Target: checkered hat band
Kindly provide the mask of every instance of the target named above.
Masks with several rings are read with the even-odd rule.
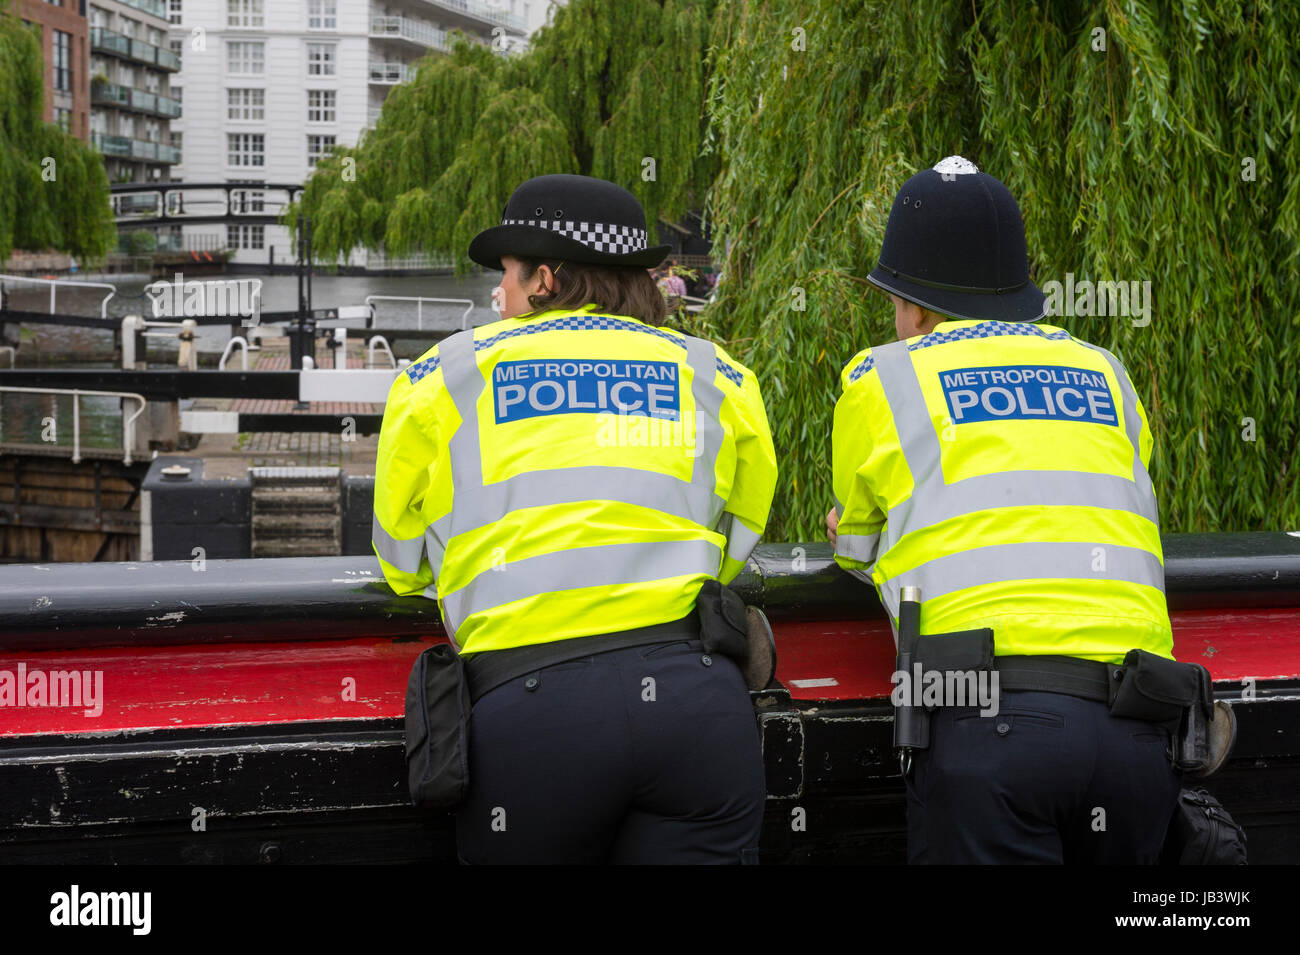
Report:
[[[531,219],[503,219],[501,225],[520,225],[546,229],[563,235],[599,252],[617,254],[626,254],[645,250],[648,245],[646,230],[626,226],[587,221]]]

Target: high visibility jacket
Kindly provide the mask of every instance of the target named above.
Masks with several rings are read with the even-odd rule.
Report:
[[[450,336],[398,375],[389,393],[378,449],[372,545],[395,592],[437,597],[446,629],[463,652],[480,652],[629,629],[676,620],[692,612],[700,586],[711,577],[728,583],[742,568],[767,522],[778,469],[756,376],[709,342],[624,317],[601,314],[593,304],[579,311],[555,311],[490,324]]]
[[[896,625],[902,586],[920,587],[923,633],[942,633],[991,626],[997,655],[1039,654],[1064,655],[1117,663],[1134,647],[1172,658],[1172,636],[1164,593],[1164,572],[1156,503],[1147,469],[1153,444],[1144,410],[1124,369],[1113,355],[1049,325],[960,320],[942,322],[929,334],[862,351],[844,367],[833,432],[833,485],[839,517],[836,561],[874,584]]]

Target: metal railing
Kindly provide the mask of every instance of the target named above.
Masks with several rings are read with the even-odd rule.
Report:
[[[242,336],[233,336],[228,342],[223,352],[218,364],[218,370],[225,370],[226,363],[230,356],[232,349],[239,344],[242,363],[242,370],[248,371],[248,353],[249,345],[247,339]]]
[[[369,65],[369,77],[371,83],[396,84],[407,82],[413,75],[412,69],[406,64],[399,62],[387,62],[371,61]]]
[[[73,398],[73,427],[72,464],[81,463],[80,432],[80,397],[114,397],[122,400],[131,399],[139,402],[139,408],[129,417],[124,416],[122,433],[123,453],[123,463],[127,465],[131,464],[135,422],[145,409],[146,400],[141,394],[126,392],[73,389],[39,388],[0,385],[0,393],[20,393],[50,395],[54,396],[69,395]]]
[[[110,290],[101,303],[101,318],[107,318],[107,303],[116,293],[116,286],[109,283],[69,280],[65,279],[53,280],[6,274],[0,274],[0,282],[16,281],[49,286],[50,295],[49,314],[55,314],[56,291],[58,287],[106,288]]]
[[[429,270],[437,268],[452,268],[455,260],[450,256],[432,256],[426,253],[420,253],[404,256],[389,256],[382,252],[374,251],[365,251],[365,266],[369,269],[402,270]]]
[[[463,304],[467,306],[461,317],[461,330],[467,329],[469,318],[475,307],[473,300],[417,296],[380,295],[369,295],[364,300],[365,304],[373,309],[373,303],[378,300],[391,301],[416,301],[417,321],[417,330],[423,330],[422,321],[422,309],[425,302],[448,304]]]
[[[90,27],[91,48],[97,51],[102,51],[172,70],[180,70],[180,59],[171,50],[100,27]]]
[[[92,142],[104,155],[161,161],[170,164],[177,164],[181,161],[180,149],[170,145],[97,132],[92,132]]]
[[[445,32],[430,24],[400,16],[377,16],[371,18],[370,29],[370,36],[377,37],[406,39],[425,46],[446,50],[450,49]]]
[[[127,5],[135,8],[163,20],[167,20],[167,14],[163,0],[119,0]]]
[[[92,102],[127,108],[171,118],[180,117],[182,110],[182,103],[178,100],[156,92],[104,81],[92,83]]]
[[[428,0],[430,3],[498,24],[509,26],[522,31],[525,27],[523,18],[501,7],[490,5],[479,0]]]

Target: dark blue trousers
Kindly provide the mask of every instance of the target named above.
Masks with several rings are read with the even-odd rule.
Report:
[[[909,841],[909,863],[1017,863],[1156,864],[1176,803],[1181,780],[1168,759],[1169,733],[1149,723],[1111,717],[1104,704],[1055,693],[1005,692],[997,716],[981,717],[977,708],[942,708],[933,715],[930,750],[918,753],[907,786]]]
[[[474,705],[469,728],[469,791],[456,816],[458,850],[463,863],[756,863],[765,799],[765,772],[753,708],[738,666],[719,655],[705,656],[698,643],[678,642],[609,652],[545,668],[491,690]]]

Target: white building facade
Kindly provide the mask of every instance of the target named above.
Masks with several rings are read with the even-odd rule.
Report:
[[[418,59],[448,48],[447,32],[458,29],[486,43],[516,44],[526,36],[525,15],[545,17],[546,0],[512,0],[502,0],[496,5],[481,0],[213,0],[166,0],[172,51],[181,57],[181,73],[171,76],[171,95],[182,100],[182,114],[171,122],[171,142],[181,150],[181,162],[172,168],[172,179],[193,183],[249,183],[250,189],[235,194],[232,212],[277,213],[285,195],[250,188],[256,184],[302,184],[317,160],[336,145],[355,146],[363,130],[374,123],[391,88],[414,77]],[[238,223],[172,227],[191,248],[226,246],[234,250],[230,261],[243,264],[286,263],[295,258],[286,226]],[[185,211],[211,211],[225,206],[225,191],[185,195]],[[386,265],[375,256],[357,253],[348,264]]]

